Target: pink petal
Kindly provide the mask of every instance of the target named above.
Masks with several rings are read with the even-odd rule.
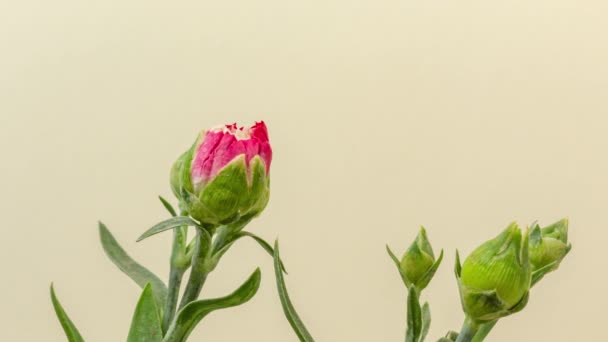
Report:
[[[192,182],[195,189],[206,183],[215,176],[229,163],[238,156],[244,154],[248,168],[251,160],[257,155],[263,160],[268,175],[272,158],[272,150],[269,141],[267,128],[262,120],[246,130],[233,124],[205,132],[201,143],[196,148],[195,154],[193,158],[191,170]]]

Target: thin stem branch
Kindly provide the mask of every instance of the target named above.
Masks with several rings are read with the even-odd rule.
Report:
[[[198,298],[205,282],[208,274],[205,263],[209,246],[207,246],[205,235],[197,228],[196,244],[192,261],[192,267],[189,279],[181,301],[179,307],[179,309],[183,308],[184,306]]]
[[[497,320],[482,324],[476,334],[472,340],[472,342],[481,342],[484,340],[494,327],[498,321],[499,320]]]
[[[169,279],[167,298],[165,305],[162,324],[162,328],[163,334],[167,330],[175,315],[177,303],[179,295],[183,275],[188,266],[184,264],[183,256],[186,248],[185,244],[187,239],[187,227],[180,227],[173,230],[173,238],[171,255]],[[184,211],[181,216],[187,215]]]
[[[477,332],[479,328],[479,325],[468,318],[466,318],[463,324],[463,326],[456,341],[457,342],[471,342],[473,338]]]
[[[170,272],[168,288],[167,301],[165,307],[163,318],[162,327],[163,333],[166,332],[175,315],[178,300],[179,292],[182,280],[184,274],[184,270],[177,268],[172,266]]]

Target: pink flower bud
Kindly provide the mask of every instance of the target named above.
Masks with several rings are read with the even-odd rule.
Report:
[[[171,171],[171,183],[174,193],[180,200],[181,206],[194,218],[206,224],[215,225],[228,224],[240,219],[252,218],[261,212],[267,204],[269,196],[269,171],[272,158],[272,150],[269,142],[267,129],[264,122],[259,122],[249,128],[238,127],[235,123],[203,131],[193,146],[176,161]]]

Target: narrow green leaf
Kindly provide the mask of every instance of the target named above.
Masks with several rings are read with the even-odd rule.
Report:
[[[166,342],[180,342],[185,341],[198,323],[208,314],[216,310],[237,306],[243,304],[251,299],[256,293],[260,285],[261,279],[261,273],[258,267],[245,282],[235,291],[229,295],[221,298],[195,301],[188,304],[180,310],[176,318],[170,326],[163,341]]]
[[[424,342],[425,339],[429,331],[431,322],[431,316],[430,307],[428,303],[429,302],[425,302],[422,307],[421,311],[422,325],[421,331],[419,339],[419,342]]]
[[[408,293],[407,308],[407,319],[406,342],[417,342],[421,334],[422,326],[422,319],[421,310],[418,298],[417,289],[416,291],[415,286],[411,286]]]
[[[69,342],[84,342],[84,340],[77,329],[64,310],[56,296],[53,286],[51,283],[50,290],[51,298],[54,309],[61,325],[64,331]]]
[[[164,231],[172,229],[183,226],[190,226],[201,227],[198,223],[189,217],[185,216],[176,216],[178,217],[173,217],[159,223],[155,225],[142,234],[137,240],[137,242],[141,241],[146,238]]]
[[[280,258],[278,240],[276,240],[274,248],[274,267],[277,286],[284,313],[292,328],[298,337],[303,342],[314,342],[313,338],[308,331],[295,310],[288,294],[280,262]]]
[[[249,237],[256,241],[272,258],[274,255],[274,251],[271,245],[263,239],[253,233],[245,231],[240,231],[231,239],[230,243],[225,246],[220,252],[222,254],[235,242],[239,239],[243,237]],[[280,262],[282,271],[287,274],[286,269],[282,260]]]
[[[154,274],[131,258],[122,248],[118,243],[104,224],[100,222],[99,225],[99,233],[102,246],[105,252],[112,262],[123,272],[142,288],[143,288],[149,283],[151,284],[155,299],[159,308],[163,307],[166,301],[167,293],[167,288],[163,281],[161,280]]]
[[[177,215],[176,211],[175,210],[171,204],[165,199],[161,196],[158,196],[161,202],[166,209],[171,215],[171,216],[176,217]]]
[[[127,342],[162,342],[162,333],[160,319],[157,306],[154,299],[151,285],[147,284],[144,288],[136,307],[131,324]]]

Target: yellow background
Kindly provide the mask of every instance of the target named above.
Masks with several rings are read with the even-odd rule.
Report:
[[[296,307],[318,341],[402,341],[405,322],[405,293],[397,272],[385,251],[385,242],[401,254],[424,223],[435,249],[445,248],[447,258],[425,294],[434,315],[429,341],[461,326],[462,316],[452,269],[456,247],[465,255],[515,219],[523,225],[538,219],[544,225],[566,216],[570,218],[573,250],[560,269],[535,288],[526,310],[501,322],[488,341],[598,341],[606,339],[606,226],[608,183],[608,6],[606,0],[521,0],[503,1],[389,0],[379,1],[337,0],[117,1],[22,0],[0,2],[0,206],[2,231],[0,251],[2,341],[65,341],[49,301],[48,286],[54,280],[59,298],[88,341],[124,341],[140,290],[108,261],[98,243],[96,220],[103,220],[132,256],[165,278],[167,273],[170,233],[135,244],[136,236],[167,215],[156,198],[159,193],[171,199],[167,174],[174,159],[191,144],[199,129],[222,123],[267,120],[274,149],[271,201],[264,214],[247,228],[272,242],[278,235],[289,274],[287,282]],[[235,289],[258,264],[264,280],[257,296],[245,306],[212,314],[196,330],[191,341],[296,341],[281,310],[274,283],[270,258],[251,241],[243,241],[230,250],[204,289],[204,296],[220,296]]]

